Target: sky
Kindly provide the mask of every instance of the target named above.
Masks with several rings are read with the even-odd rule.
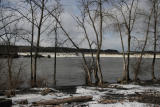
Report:
[[[115,34],[114,34],[111,32],[107,31],[107,33],[104,33],[103,36],[103,40],[102,49],[115,49],[120,51],[121,49],[121,45],[119,35]],[[75,2],[79,0],[61,0],[62,4],[64,5],[65,11],[66,12],[71,15],[76,14],[77,14],[78,16],[79,12],[78,2]],[[70,24],[74,22],[73,21],[72,17],[68,18],[65,20],[70,23]],[[87,43],[86,43],[81,46],[85,48],[86,46],[88,47]],[[67,23],[66,25],[68,25]],[[126,39],[125,37],[124,39]]]
[[[82,33],[82,29],[81,29],[78,27],[76,22],[73,17],[76,16],[80,15],[80,13],[78,5],[78,0],[61,0],[62,6],[63,4],[64,11],[61,17],[62,23],[62,24],[67,32],[68,32],[73,39],[75,43],[79,44],[80,46],[80,48],[88,48],[88,43],[85,41],[81,42],[84,38],[84,34]],[[121,43],[119,33],[116,32],[111,29],[110,29],[110,25],[108,25],[109,27],[105,27],[103,30],[103,38],[102,49],[115,49],[121,51]],[[45,32],[41,38],[41,42],[40,45],[43,46],[54,46],[54,36],[45,36],[48,34],[46,33]],[[93,28],[88,24],[86,25],[88,36],[89,34],[90,40],[95,40],[95,36],[93,30]],[[19,25],[21,27],[23,27],[27,29],[31,29],[29,22],[23,20]],[[127,48],[127,37],[125,33],[125,32],[123,33],[123,37],[125,48],[126,50]],[[146,0],[145,0],[141,3],[141,7],[146,8],[146,4],[144,4]],[[18,2],[16,3],[14,2],[14,5],[11,5],[19,8],[19,6],[15,6],[19,3],[18,1],[20,0],[15,0],[13,0]],[[114,7],[113,10],[111,7],[112,12],[118,14],[118,9],[117,11]],[[66,44],[66,46],[72,47],[73,45],[68,41]],[[50,24],[50,20],[47,20],[45,26],[46,26]],[[23,10],[24,13],[27,13],[27,10]],[[109,22],[110,24],[110,19],[109,21],[106,19],[107,24]],[[18,44],[21,45],[25,43],[21,42]],[[23,3],[19,5],[23,7]],[[66,39],[66,37],[62,37],[62,39]],[[14,1],[11,0],[7,0],[12,2]],[[102,24],[105,25],[105,23]],[[125,7],[124,10],[126,9]],[[37,35],[36,33],[35,35]],[[24,6],[25,8],[25,5]]]
[[[120,37],[118,32],[116,32],[110,29],[110,27],[105,27],[107,28],[103,29],[103,38],[102,49],[115,49],[121,51],[122,49]],[[63,18],[66,28],[68,27],[66,26],[70,26],[69,28],[68,31],[72,31],[74,32],[75,25],[76,25],[73,20],[71,16],[74,14],[78,15],[79,13],[78,2],[75,2],[79,0],[62,0],[62,4],[64,4],[65,12],[66,16],[64,16],[64,20]],[[135,27],[135,31],[133,31],[132,36],[134,36],[140,40],[141,41],[145,40],[144,39],[145,32],[146,28],[146,22],[145,24],[146,19],[142,20],[137,19],[136,22]],[[147,0],[139,0],[138,7],[140,9],[144,9],[142,10],[150,12],[148,10],[150,6],[148,5],[150,5]],[[124,33],[122,30],[123,34],[123,38],[124,42],[125,50],[127,50],[127,38],[125,30]],[[114,14],[119,14],[120,11],[114,8],[110,8],[112,9]],[[84,42],[81,46],[85,48],[87,45],[88,47],[87,43]],[[122,11],[128,11],[126,7],[122,8],[125,9]],[[89,35],[92,35],[93,33],[94,32],[89,32]],[[121,16],[117,18],[119,18],[119,20],[121,20]],[[131,45],[132,47],[132,44],[135,45],[134,43],[131,43]],[[135,50],[133,47],[132,50]],[[82,34],[78,37],[82,36]],[[102,24],[105,25],[105,24],[106,23]],[[144,32],[142,31],[143,29],[144,31]],[[69,25],[73,25],[71,26]],[[91,30],[90,28],[89,30]],[[137,33],[134,33],[135,32]]]

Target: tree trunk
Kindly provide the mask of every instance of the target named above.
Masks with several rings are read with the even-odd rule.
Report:
[[[138,62],[136,66],[137,66],[134,72],[135,73],[134,76],[134,81],[137,81],[137,77],[140,70],[140,68],[143,56],[145,49],[147,44],[148,38],[150,27],[150,23],[153,10],[154,9],[152,9],[150,14],[148,18],[147,31],[146,30],[145,42],[142,48],[142,50],[140,56],[138,60]]]
[[[36,79],[37,75],[36,77],[37,65],[37,55],[35,51],[34,63],[34,67],[33,78],[34,76],[33,81],[33,87],[36,87],[38,85],[36,84],[37,82],[36,83],[37,77]],[[37,48],[37,47],[36,46],[36,48]]]
[[[91,101],[93,97],[91,96],[74,96],[76,97],[72,97],[60,99],[46,100],[44,101],[34,102],[34,105],[42,106],[43,105],[57,105],[67,103],[78,102],[82,102]]]
[[[127,83],[130,79],[129,74],[130,60],[130,44],[131,36],[129,30],[128,32],[128,46],[127,59],[127,66],[126,79]]]
[[[141,64],[142,58],[142,54],[138,60],[138,64],[137,62],[136,68],[134,72],[134,80],[136,83],[138,75],[138,74],[140,71],[141,66],[140,68]]]
[[[9,85],[9,89],[12,89],[13,88],[12,77],[12,55],[10,51],[11,47],[11,46],[10,42],[8,45],[7,43],[7,50],[8,54],[7,52],[8,56],[7,62],[8,66],[8,71]]]
[[[12,70],[11,72],[12,66],[12,59],[10,55],[10,52],[8,55],[8,68],[9,80],[9,89],[12,89],[13,88],[12,77]]]
[[[37,42],[35,54],[35,58],[34,69],[34,87],[37,87],[37,82],[36,84],[37,78],[36,74],[37,76],[37,60],[39,49],[40,42],[41,30],[43,18],[44,12],[44,4],[45,0],[42,0],[41,4],[42,2],[41,13],[39,24],[38,29],[38,31]]]
[[[55,52],[54,63],[54,84],[56,87],[56,67],[57,59],[56,61],[57,57],[55,56],[57,56],[56,52],[57,54],[56,50],[56,46],[55,48]]]
[[[155,68],[156,55],[157,41],[157,29],[158,19],[157,21],[158,17],[158,6],[157,8],[158,3],[157,5],[158,1],[157,0],[153,1],[154,5],[153,3],[154,15],[154,53],[152,63],[152,80],[155,80],[156,79],[154,74]]]
[[[103,78],[100,64],[99,55],[97,55],[97,67],[98,71],[97,69],[99,76],[98,74],[99,80],[98,78],[99,82],[98,80],[98,85],[101,86],[103,85]]]
[[[56,55],[57,51],[57,25],[56,23],[55,34],[55,50],[54,63],[54,84],[56,87],[56,67],[57,59],[56,61],[57,56],[56,58],[57,54]]]
[[[119,81],[123,81],[126,80],[127,72],[127,66],[125,54],[124,45],[123,40],[122,33],[120,25],[120,21],[119,23],[117,16],[116,19],[116,20],[118,24],[118,28],[121,42],[122,51],[123,55],[122,54],[123,58],[123,69],[122,80]]]
[[[100,34],[99,35],[100,39],[97,44],[98,46],[97,55],[96,56],[97,60],[95,61],[97,61],[97,65],[99,76],[99,82],[98,83],[101,87],[103,84],[103,78],[100,64],[100,53],[102,45],[102,41],[103,31],[102,29],[103,25],[103,21],[102,8],[102,2],[103,1],[99,0],[99,5],[100,17],[99,15],[100,19],[100,20],[99,24],[100,22],[99,32]]]
[[[155,65],[156,55],[155,51],[156,51],[155,49],[152,62],[152,80],[155,80],[156,78],[154,73],[155,69]]]
[[[34,12],[32,7],[31,0],[30,2],[32,14],[32,28],[31,37],[32,35],[31,42],[31,48],[30,52],[31,58],[31,87],[33,87],[33,83],[34,85],[33,81],[34,82],[33,80],[34,78],[33,75],[34,77],[33,64],[33,53],[32,55],[33,51],[33,46],[34,32]]]
[[[33,87],[33,77],[34,79],[33,74],[33,60],[32,49],[32,45],[31,47],[31,53],[30,51],[31,58],[31,87]]]
[[[84,66],[85,75],[86,83],[87,85],[91,85],[92,84],[91,73],[91,72],[88,67],[87,63],[86,63],[82,66]],[[85,58],[83,58],[84,62],[86,62]]]
[[[97,85],[98,85],[99,79],[97,71],[97,69],[96,64],[94,70],[95,83]]]

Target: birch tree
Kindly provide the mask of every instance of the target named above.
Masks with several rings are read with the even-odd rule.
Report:
[[[123,21],[120,23],[123,24],[125,27],[125,32],[127,36],[128,40],[126,41],[128,42],[127,47],[127,62],[126,66],[123,67],[127,70],[124,70],[125,73],[122,74],[124,74],[123,77],[124,75],[123,80],[124,80],[128,82],[130,79],[129,73],[130,69],[129,71],[130,65],[130,57],[131,45],[131,41],[132,33],[134,32],[134,28],[137,17],[138,1],[138,0],[119,0],[115,2],[112,2],[114,6],[120,14]]]

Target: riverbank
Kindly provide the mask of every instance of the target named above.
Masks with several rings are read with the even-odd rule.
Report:
[[[125,85],[117,84],[109,84],[102,88],[102,87],[79,86],[72,87],[46,88],[34,88],[28,89],[31,91],[22,91],[25,93],[18,93],[14,96],[8,99],[12,99],[13,107],[17,107],[21,106],[25,107],[32,106],[37,102],[42,101],[47,101],[56,99],[61,99],[73,97],[86,96],[91,96],[93,97],[91,101],[77,102],[76,102],[61,104],[56,105],[56,107],[82,107],[80,106],[87,107],[147,107],[160,106],[160,99],[159,101],[160,95],[160,86],[159,84],[145,85],[136,85],[133,83]],[[46,90],[51,90],[47,92],[49,93],[42,93]],[[5,96],[0,96],[3,97]]]
[[[57,53],[57,57],[82,57],[81,54],[82,53]],[[102,53],[101,52],[100,57],[104,58],[102,57],[115,57],[116,59],[116,57],[120,58],[123,57],[122,53],[116,54],[117,53],[113,54],[108,53],[104,54],[106,53]],[[54,57],[55,54],[50,52],[51,53],[47,52],[41,52],[38,54],[42,57],[47,57],[51,58]],[[25,56],[23,57],[28,56],[29,57],[30,56],[30,52],[24,52],[26,53],[20,52],[17,54],[20,56]],[[153,54],[152,54],[147,53],[142,56],[145,58],[153,58]],[[138,57],[141,55],[138,53],[134,54],[131,54],[130,57],[133,58]],[[91,57],[91,54],[87,53],[83,54],[86,56],[84,57]],[[156,58],[160,58],[160,54],[157,54]],[[96,56],[96,54],[92,55],[95,56]],[[126,56],[127,58],[127,55]]]

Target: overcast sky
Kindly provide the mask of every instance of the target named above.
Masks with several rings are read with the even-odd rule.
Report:
[[[103,43],[102,48],[105,49],[114,49],[121,50],[121,45],[119,35],[115,34],[112,32],[110,32],[109,30],[105,32],[103,36]],[[79,11],[78,2],[75,2],[79,0],[61,0],[62,4],[63,3],[65,9],[65,13],[66,11],[67,15],[70,14],[70,18],[69,16],[66,16],[66,20],[64,19],[66,22],[69,22],[65,24],[67,25],[71,25],[73,24],[70,24],[74,22],[71,16],[73,14],[79,14]],[[83,43],[82,47],[86,48],[85,47],[87,46],[88,47],[87,43]],[[74,29],[75,27],[76,26],[72,26],[71,29]],[[125,39],[127,38],[124,38],[125,42],[127,41]]]
[[[69,30],[74,32],[75,24],[71,16],[73,15],[71,14],[78,15],[79,13],[78,4],[77,0],[62,0],[63,6],[64,4],[65,12],[64,18],[63,20],[65,24],[66,28],[67,28],[68,25],[69,27],[68,31]],[[120,51],[121,51],[121,43],[119,33],[117,33],[113,31],[109,28],[105,28],[107,29],[104,29],[103,36],[103,40],[102,49],[116,49]],[[142,37],[146,34],[143,33],[143,29],[145,33],[146,27],[146,23],[141,20],[138,23],[138,20],[136,20],[136,21],[135,27],[136,31],[133,31],[137,33],[132,33],[132,36],[134,36],[138,38],[140,40],[144,40],[144,37]],[[148,5],[151,5],[148,2],[148,0],[139,0],[139,5],[138,3],[139,8],[144,10],[150,12],[148,11],[149,7]],[[123,36],[124,43],[125,47],[125,51],[127,48],[127,39],[126,32],[121,31],[124,33]],[[114,13],[115,14],[119,14],[120,11],[116,9],[112,8],[112,9]],[[83,43],[82,47],[84,47],[88,46],[87,43]],[[124,6],[124,11],[127,10],[126,6],[125,8]],[[79,38],[83,35],[82,34],[78,36],[80,37]],[[92,32],[90,32],[90,35],[92,35]],[[71,25],[73,26],[70,26]],[[132,46],[132,43],[131,44]]]
[[[61,0],[62,6],[63,4],[64,11],[61,18],[62,19],[62,23],[64,27],[69,34],[71,34],[71,36],[75,42],[76,43],[78,44],[80,41],[84,39],[84,35],[80,29],[80,28],[77,27],[77,24],[73,18],[74,15],[78,16],[80,14],[78,4],[78,0]],[[110,28],[106,27],[107,28],[103,29],[103,40],[102,49],[114,49],[121,50],[121,45],[120,40],[119,33],[115,33],[117,32],[111,30]],[[54,37],[53,36],[51,37],[46,36],[46,33],[44,33],[41,39],[42,39],[42,42],[39,44],[42,46],[55,46],[53,45],[54,41]],[[93,33],[93,28],[89,27],[89,25],[86,25],[88,34],[90,35],[90,39],[93,40],[95,40],[94,31]],[[31,29],[31,25],[30,27],[29,22],[22,20],[22,22],[18,25],[21,27],[23,27],[27,29]],[[123,31],[124,35],[123,37],[124,41],[125,49],[127,49],[127,37],[125,35],[127,34],[124,32]],[[80,48],[88,48],[88,44],[85,40],[84,42],[80,44]],[[140,7],[146,8],[146,6],[145,1],[147,0],[142,0],[141,3]],[[15,7],[17,7],[16,6],[19,0],[15,0],[17,3],[12,0],[8,0],[8,1],[13,2]],[[118,10],[111,8],[115,14],[118,14]],[[46,25],[51,23],[49,19],[46,23]],[[24,4],[20,4],[21,7]],[[71,47],[71,43],[68,41],[70,45]],[[24,12],[25,14],[25,10],[23,10]],[[141,22],[140,24],[137,26],[140,26]],[[19,8],[18,5],[17,8]],[[105,23],[102,24],[105,25]],[[107,20],[106,18],[105,20]],[[124,9],[125,11],[125,8]],[[21,43],[20,44],[21,46]]]

